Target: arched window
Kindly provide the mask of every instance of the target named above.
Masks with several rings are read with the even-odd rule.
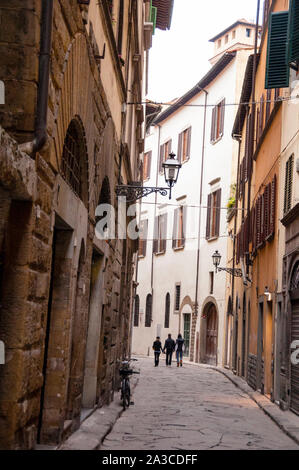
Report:
[[[139,297],[137,294],[135,298],[134,313],[134,326],[137,327],[139,326],[139,306],[140,302]]]
[[[88,160],[83,127],[79,119],[74,118],[70,123],[66,133],[63,150],[61,165],[61,172],[63,177],[73,190],[78,197],[86,204],[88,203],[88,180],[87,176]]]
[[[169,328],[170,310],[170,295],[171,294],[167,293],[165,301],[165,319],[164,326],[165,328]]]
[[[146,306],[145,323],[145,327],[149,327],[151,326],[152,318],[152,295],[150,294],[148,294],[146,300]]]

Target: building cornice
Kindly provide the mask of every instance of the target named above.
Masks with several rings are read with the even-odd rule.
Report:
[[[281,219],[281,223],[286,227],[290,225],[299,215],[299,203],[298,203]]]

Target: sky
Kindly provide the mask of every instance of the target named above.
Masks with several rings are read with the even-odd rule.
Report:
[[[152,47],[149,52],[149,87],[148,98],[155,101],[164,102],[181,96],[198,82],[210,68],[209,60],[213,55],[213,43],[208,42],[211,38],[232,24],[238,19],[245,18],[255,22],[256,16],[257,0],[174,0],[174,7],[171,26],[171,30],[163,31],[157,29],[153,38]],[[261,10],[263,5],[261,0]]]

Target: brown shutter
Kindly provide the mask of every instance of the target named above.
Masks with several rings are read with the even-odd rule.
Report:
[[[222,136],[224,133],[224,126],[225,110],[225,99],[223,99],[221,103],[221,109],[220,126],[220,135]]]
[[[187,157],[190,158],[191,154],[191,128],[192,130],[191,126],[188,130],[188,134],[187,147]]]
[[[177,234],[178,216],[178,210],[179,210],[178,208],[174,210],[173,228],[173,235],[172,246],[174,249],[177,245],[177,240],[176,238]]]
[[[220,227],[221,209],[221,190],[220,188],[217,192],[216,197],[216,219],[215,232],[215,236],[219,236],[220,232]]]
[[[166,213],[162,215],[163,219],[163,237],[162,246],[162,250],[165,254],[166,250],[167,238],[167,213]]]
[[[269,235],[272,236],[274,235],[275,231],[275,225],[276,205],[276,191],[277,179],[275,174],[271,184],[271,201],[270,220],[270,231]]]
[[[148,226],[148,220],[144,220],[146,221],[143,221],[143,241],[142,243],[143,253],[142,253],[145,258],[146,254],[147,244]]]
[[[153,252],[154,254],[158,253],[158,235],[159,237],[158,230],[158,226],[159,220],[158,222],[158,217],[155,217],[154,228],[154,229]]]
[[[177,158],[180,163],[182,160],[182,139],[183,133],[180,133],[178,137],[178,143]]]
[[[249,122],[249,127],[248,131],[249,133],[248,152],[247,169],[248,177],[251,175],[252,171],[252,164],[253,148],[254,144],[253,140],[254,130],[253,131],[251,122],[253,119],[253,113],[250,113],[248,118]]]
[[[207,204],[207,213],[206,230],[206,238],[208,239],[210,238],[211,220],[211,210],[212,194],[210,194],[208,195]]]
[[[260,137],[262,133],[264,128],[264,95],[262,95],[260,101],[260,124],[259,135]]]
[[[150,178],[151,171],[151,167],[152,153],[150,150],[147,154],[147,178]]]
[[[271,97],[272,89],[268,89],[267,92],[266,100],[267,100],[266,104],[266,108],[265,123],[266,124],[268,120],[270,115],[271,101]]]
[[[212,115],[211,130],[211,137],[210,139],[212,143],[215,141],[215,137],[216,131],[215,127],[216,125],[216,119],[217,107],[214,107],[212,111]]]
[[[183,227],[182,242],[182,246],[185,246],[186,236],[186,229],[187,213],[187,206],[183,206]]]
[[[163,168],[162,165],[162,164],[164,160],[164,145],[160,145],[160,149],[159,162],[159,172],[161,173]]]
[[[260,112],[258,107],[256,113],[256,147],[258,144],[259,139],[260,123]]]

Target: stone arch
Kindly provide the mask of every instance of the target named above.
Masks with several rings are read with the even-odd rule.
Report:
[[[216,352],[213,361],[217,364],[218,335],[219,313],[218,307],[216,299],[212,296],[208,296],[203,303],[201,312],[200,325],[200,362],[206,363],[212,361],[212,358],[207,358],[206,350],[207,346],[207,339],[209,324],[210,316],[213,315],[216,319],[216,337],[215,342],[216,340],[215,348]]]

